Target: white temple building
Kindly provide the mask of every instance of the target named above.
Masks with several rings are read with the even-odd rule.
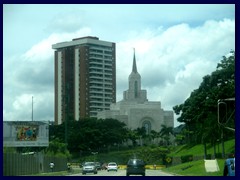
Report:
[[[147,91],[141,89],[141,75],[137,72],[137,68],[135,56],[135,51],[134,53],[133,60],[132,71],[128,78],[129,86],[128,90],[123,92],[123,99],[116,103],[110,104],[110,110],[106,110],[98,112],[97,117],[99,119],[104,119],[111,118],[116,119],[126,124],[128,128],[133,130],[139,128],[145,127],[147,135],[152,130],[159,132],[161,129],[161,125],[164,125],[168,127],[174,127],[174,122],[173,111],[166,111],[161,108],[161,101],[148,101],[147,96]]]

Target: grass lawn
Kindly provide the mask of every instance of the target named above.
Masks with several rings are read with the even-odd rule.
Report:
[[[197,155],[204,155],[204,148],[202,144],[198,144],[200,145],[190,146],[184,145],[176,147],[174,150],[171,151],[173,152],[167,155],[175,157],[177,156],[190,155],[188,154]],[[231,139],[233,140],[225,141],[224,145],[225,147],[225,153],[230,153],[235,151],[235,139]],[[212,145],[208,144],[207,147],[207,154],[214,154],[214,149]],[[221,154],[222,150],[222,146],[220,142],[219,144],[216,145],[216,152],[218,152],[218,150]]]
[[[204,164],[204,160],[203,159],[201,160],[188,162],[162,169],[164,171],[181,175],[186,176],[223,176],[223,170],[225,159],[217,159],[220,171],[216,172],[206,172]],[[174,157],[178,157],[186,155],[193,155],[195,154],[204,156],[204,150],[203,145],[199,144],[201,145],[196,145],[191,147],[186,145],[180,146],[174,149],[169,155],[170,156]],[[224,143],[225,149],[225,153],[227,154],[235,152],[235,139],[234,139],[227,141]],[[208,144],[207,149],[207,153],[212,155],[214,154],[214,150],[212,146]],[[218,145],[220,146],[216,145],[216,151],[222,152],[221,144]]]
[[[204,164],[204,160],[201,160],[184,163],[174,166],[161,169],[165,172],[169,172],[171,173],[180,175],[185,176],[223,176],[224,159],[217,159],[217,160],[219,167],[220,171],[216,172],[206,172]]]

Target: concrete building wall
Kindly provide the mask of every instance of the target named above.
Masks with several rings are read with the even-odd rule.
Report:
[[[141,108],[137,108],[135,109],[131,109],[129,110],[128,119],[129,127],[133,129],[139,128],[143,127],[143,122],[145,121],[149,121],[151,124],[151,130],[159,131],[160,129],[160,127],[163,122],[163,115],[161,109],[142,108]]]

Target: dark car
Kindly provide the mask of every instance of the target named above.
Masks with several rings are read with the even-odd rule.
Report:
[[[224,166],[224,170],[223,175],[226,176],[235,176],[235,158],[230,158],[226,159]]]
[[[145,176],[145,162],[143,160],[139,159],[129,159],[128,163],[127,164],[126,174],[127,176],[132,175],[140,175]]]
[[[101,170],[101,163],[99,162],[95,162],[95,163],[97,170]]]

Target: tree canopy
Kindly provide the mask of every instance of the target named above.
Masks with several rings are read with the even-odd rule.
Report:
[[[66,124],[64,123],[60,125],[55,125],[50,127],[50,141],[58,138],[61,142],[66,143],[68,148],[70,152],[81,152],[102,151],[100,150],[106,148],[109,146],[121,143],[126,139],[127,133],[126,125],[118,120],[112,119],[104,119],[88,118],[86,119],[82,119],[78,121],[70,120]],[[67,134],[64,133],[67,127]],[[67,135],[67,137],[64,136]]]
[[[220,128],[218,122],[218,101],[226,99],[235,97],[235,51],[231,51],[227,56],[223,56],[221,61],[217,65],[216,70],[209,75],[204,76],[199,88],[192,91],[190,97],[186,99],[184,103],[174,106],[173,109],[176,114],[180,115],[177,121],[185,123],[189,130],[194,132],[191,137],[192,142],[200,143],[204,140],[212,141],[216,141],[220,137],[219,132]],[[230,101],[226,102],[227,108],[226,117],[230,118],[228,125],[234,128],[235,110],[235,101]],[[232,137],[234,134],[230,132],[226,131],[227,137]]]

